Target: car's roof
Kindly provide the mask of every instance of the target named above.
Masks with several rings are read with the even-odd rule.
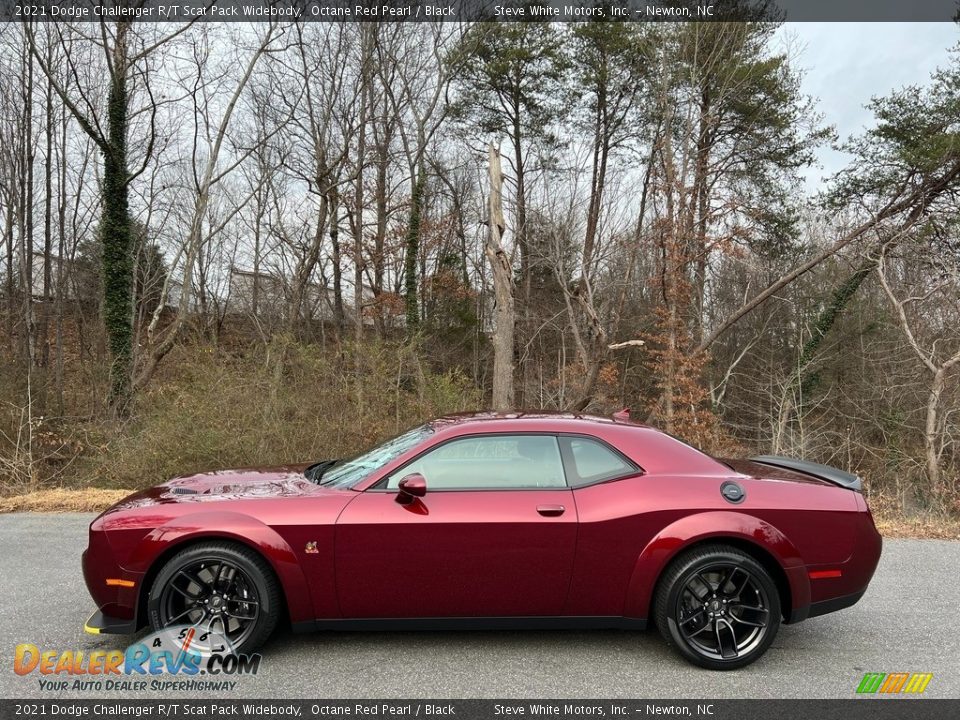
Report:
[[[436,429],[477,423],[500,422],[509,422],[519,424],[558,427],[589,424],[600,424],[604,425],[621,424],[651,430],[656,430],[647,425],[629,419],[559,411],[554,412],[538,410],[534,411],[517,411],[505,412],[487,411],[467,412],[444,415],[427,423]]]
[[[454,414],[439,417],[427,423],[434,431],[436,442],[463,435],[492,433],[537,432],[583,434],[599,437],[613,444],[647,470],[661,472],[729,473],[730,469],[705,453],[654,427],[633,421],[626,410],[609,417],[567,412],[522,411],[506,412],[483,411]]]

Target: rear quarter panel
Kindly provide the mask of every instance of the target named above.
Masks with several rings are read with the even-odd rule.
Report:
[[[853,492],[825,485],[793,483],[751,478],[729,471],[694,475],[658,473],[578,489],[574,493],[580,523],[574,570],[568,602],[568,614],[647,616],[656,579],[677,553],[694,544],[714,538],[735,538],[763,547],[785,570],[794,605],[811,601],[807,565],[839,563],[850,557],[854,547],[859,510]],[[735,479],[746,491],[745,500],[735,505],[719,494],[722,482]]]

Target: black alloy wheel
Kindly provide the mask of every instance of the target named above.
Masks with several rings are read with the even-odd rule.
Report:
[[[749,555],[729,546],[713,545],[694,549],[678,557],[668,569],[659,584],[655,599],[655,621],[665,638],[693,663],[706,668],[724,670],[742,667],[758,659],[771,644],[779,628],[781,613],[780,601],[776,586],[766,569]]]
[[[217,639],[214,651],[238,653],[250,652],[260,646],[269,636],[277,624],[280,596],[277,582],[270,567],[260,556],[246,548],[228,543],[205,543],[193,546],[176,555],[165,564],[153,582],[148,600],[148,609],[151,626],[155,631],[185,626],[194,627],[203,641],[196,644],[197,649],[202,649],[207,637]]]

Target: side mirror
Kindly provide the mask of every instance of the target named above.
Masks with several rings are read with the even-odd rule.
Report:
[[[396,498],[397,503],[406,505],[412,503],[415,498],[419,498],[425,496],[427,489],[426,479],[420,473],[413,473],[402,478],[398,485],[399,491]]]

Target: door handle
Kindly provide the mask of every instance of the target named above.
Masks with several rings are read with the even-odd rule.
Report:
[[[541,505],[537,507],[537,512],[541,515],[547,517],[556,517],[562,515],[566,509],[563,505]]]

